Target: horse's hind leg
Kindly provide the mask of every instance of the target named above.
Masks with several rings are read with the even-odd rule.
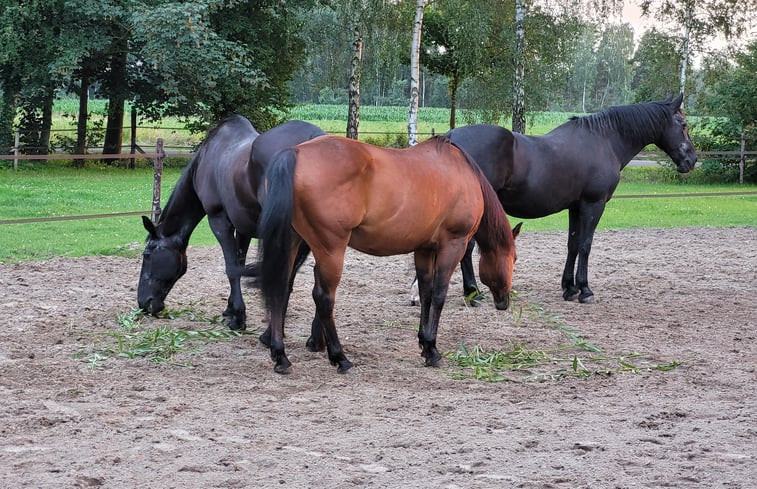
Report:
[[[338,373],[346,373],[353,365],[345,356],[337,334],[333,313],[337,286],[341,278],[344,255],[344,248],[340,253],[332,248],[332,254],[323,254],[323,256],[316,256],[316,263],[314,271],[314,280],[313,297],[316,307],[316,317],[323,329],[329,359],[332,365],[336,365]]]
[[[582,303],[594,303],[594,295],[588,284],[588,261],[596,227],[603,212],[605,207],[605,201],[599,201],[590,203],[581,202],[580,225],[578,251],[578,262],[575,283],[576,287],[580,292],[577,299]]]

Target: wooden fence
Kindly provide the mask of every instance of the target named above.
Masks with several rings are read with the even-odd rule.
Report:
[[[0,160],[14,160],[14,170],[18,171],[18,160],[39,160],[62,159],[72,160],[81,159],[131,159],[144,158],[152,160],[154,171],[153,192],[151,214],[153,222],[157,222],[160,213],[161,185],[164,161],[167,156],[191,157],[194,153],[178,153],[168,154],[164,151],[163,138],[158,138],[156,144],[155,153],[135,152],[124,154],[83,154],[79,155],[63,154],[31,155],[24,155],[18,154],[18,145],[14,150],[14,155],[0,155]],[[143,214],[147,212],[130,212],[81,216],[66,216],[55,218],[38,218],[18,220],[10,220],[0,221],[3,224],[27,222],[39,222],[53,220],[65,220],[87,218],[112,217],[127,215]]]
[[[46,218],[35,218],[4,220],[0,220],[0,224],[12,224],[114,217],[150,214],[153,222],[157,222],[162,209],[160,208],[161,196],[161,186],[164,161],[166,157],[183,157],[190,158],[195,154],[191,152],[176,152],[168,153],[164,151],[163,139],[159,138],[156,143],[155,151],[151,153],[141,152],[114,154],[82,154],[78,155],[64,154],[30,155],[18,154],[18,142],[14,149],[14,153],[9,155],[0,155],[0,160],[14,160],[14,170],[18,171],[18,160],[45,160],[64,159],[68,160],[121,159],[131,160],[143,158],[152,160],[154,172],[152,206],[150,211],[136,211],[115,213],[72,216],[61,216]],[[711,196],[750,195],[757,193],[753,191],[736,192],[692,193],[648,195],[615,195],[614,198],[637,198]],[[741,151],[703,151],[696,153],[700,156],[725,157],[739,156],[740,183],[743,183],[744,164],[747,156],[757,155],[757,151],[747,151],[742,144]],[[662,152],[641,152],[635,159],[659,160],[667,158]]]

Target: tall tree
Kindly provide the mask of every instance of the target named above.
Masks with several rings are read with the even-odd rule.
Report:
[[[676,39],[669,35],[652,29],[645,32],[640,41],[632,60],[633,70],[631,85],[634,95],[633,102],[640,102],[663,99],[675,90],[678,85],[678,52]]]
[[[602,108],[612,105],[622,105],[630,102],[630,81],[631,77],[629,61],[634,54],[633,31],[627,23],[620,25],[607,25],[603,30],[596,53],[596,69],[594,89],[595,106]]]
[[[413,25],[410,49],[410,104],[408,120],[408,145],[413,146],[418,143],[417,134],[418,103],[419,97],[420,57],[422,27],[424,11],[427,4],[427,0],[417,0]]]
[[[524,0],[515,0],[515,32],[514,55],[513,94],[512,127],[512,131],[520,133],[525,133],[526,120],[525,117],[525,89],[524,85],[525,81],[524,68],[525,34],[525,5]]]
[[[669,26],[681,29],[679,59],[679,91],[684,94],[689,64],[693,52],[702,52],[712,39],[720,34],[727,40],[732,40],[744,34],[757,13],[757,4],[750,0],[643,0],[641,4],[642,14],[646,16],[654,16],[658,19],[666,21]]]

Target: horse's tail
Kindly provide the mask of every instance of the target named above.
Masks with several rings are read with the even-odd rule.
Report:
[[[259,285],[268,308],[282,306],[281,302],[288,299],[289,277],[292,237],[292,228],[294,176],[297,154],[294,149],[285,149],[277,154],[267,170],[265,178],[265,195],[262,201],[262,210],[258,226],[261,243],[259,247]]]
[[[477,177],[480,185],[484,202],[484,210],[480,225],[474,237],[479,246],[483,249],[492,249],[497,243],[505,245],[509,248],[514,245],[512,230],[507,216],[494,189],[479,166],[467,152],[461,147],[450,141],[464,156],[472,170]]]

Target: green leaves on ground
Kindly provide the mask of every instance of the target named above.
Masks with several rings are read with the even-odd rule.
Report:
[[[116,314],[116,322],[120,328],[95,334],[92,348],[76,356],[87,360],[90,367],[101,367],[105,361],[116,358],[127,358],[132,359],[143,358],[154,363],[169,363],[186,366],[190,365],[189,361],[177,362],[176,355],[197,351],[205,345],[212,342],[229,340],[245,334],[253,334],[255,331],[232,331],[225,326],[219,316],[209,316],[191,307],[179,310],[168,309],[162,312],[158,318],[151,318],[138,309],[132,309],[128,312]],[[171,320],[182,319],[191,322],[204,323],[211,326],[195,329],[176,328],[169,324]]]
[[[527,318],[531,323],[559,331],[568,342],[549,348],[534,348],[522,343],[514,343],[503,349],[487,350],[478,345],[470,346],[462,344],[457,351],[444,353],[450,366],[449,373],[455,379],[474,379],[492,382],[511,381],[532,382],[555,381],[567,378],[583,378],[599,375],[609,376],[614,374],[656,371],[670,371],[681,365],[680,361],[658,364],[643,354],[636,352],[617,355],[605,352],[599,347],[586,340],[576,328],[564,322],[559,314],[549,313],[541,304],[519,300],[517,294],[513,293],[513,322],[518,323]]]

